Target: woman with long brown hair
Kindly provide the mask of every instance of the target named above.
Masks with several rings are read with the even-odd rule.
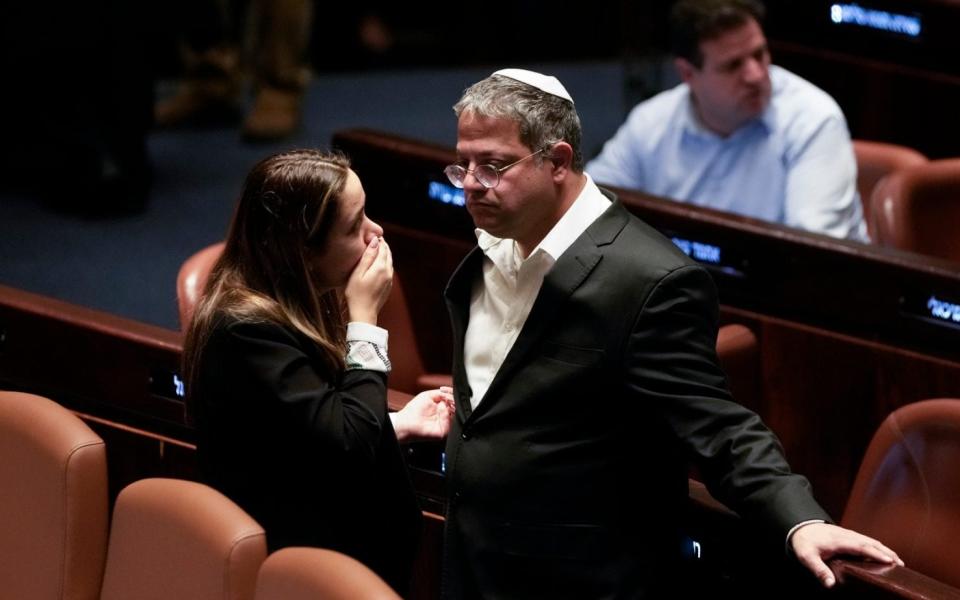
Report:
[[[187,334],[183,360],[190,400],[199,433],[198,450],[204,478],[244,508],[265,528],[270,549],[296,545],[327,547],[349,554],[369,566],[401,593],[406,590],[419,532],[420,515],[397,440],[444,437],[449,427],[453,399],[448,387],[421,393],[399,412],[388,414],[386,403],[387,332],[376,326],[377,316],[389,293],[393,274],[391,253],[378,225],[365,216],[363,187],[344,156],[311,150],[298,150],[269,157],[256,165],[248,175],[221,256],[213,268]]]

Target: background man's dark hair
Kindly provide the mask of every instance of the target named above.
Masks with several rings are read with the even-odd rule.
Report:
[[[717,37],[748,22],[751,18],[762,24],[765,13],[764,5],[756,0],[679,0],[673,7],[671,13],[671,49],[675,57],[684,58],[699,69],[703,63],[703,57],[700,48],[700,42]]]

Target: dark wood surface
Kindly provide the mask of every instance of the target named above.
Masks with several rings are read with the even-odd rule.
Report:
[[[192,443],[192,431],[185,427],[184,401],[175,394],[174,375],[178,372],[182,342],[180,333],[8,287],[0,285],[0,383],[12,389],[23,389],[52,398],[74,409],[156,431]]]
[[[830,562],[831,567],[840,583],[837,595],[846,598],[878,599],[935,600],[960,600],[960,590],[952,587],[908,568],[842,559],[837,559]]]

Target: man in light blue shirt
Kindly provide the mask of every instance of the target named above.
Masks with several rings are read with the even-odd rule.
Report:
[[[812,84],[782,68],[771,65],[767,41],[760,26],[764,7],[753,0],[680,0],[672,13],[675,63],[683,83],[636,106],[618,131],[586,169],[597,182],[628,188],[842,238],[868,241],[856,181],[856,163],[847,124],[839,107],[830,96]]]

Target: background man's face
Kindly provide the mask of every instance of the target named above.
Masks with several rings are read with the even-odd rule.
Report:
[[[702,41],[700,47],[703,58],[702,67],[698,69],[684,59],[678,59],[678,68],[683,79],[690,87],[695,99],[698,114],[705,126],[719,134],[726,136],[762,113],[769,102],[771,94],[771,85],[769,72],[770,55],[765,36],[757,21],[750,19],[741,26],[708,40]]]

